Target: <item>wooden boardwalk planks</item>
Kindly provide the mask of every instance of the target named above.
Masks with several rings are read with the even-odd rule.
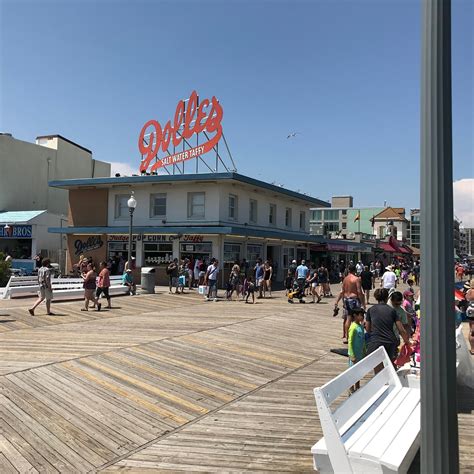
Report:
[[[177,471],[225,472],[234,471],[267,472],[312,472],[310,447],[321,435],[312,389],[337,375],[346,367],[347,359],[329,352],[330,348],[340,347],[341,320],[331,318],[332,299],[320,305],[288,305],[282,296],[248,305],[237,302],[204,303],[203,299],[192,295],[161,295],[113,298],[117,308],[109,312],[80,313],[80,302],[54,304],[54,311],[65,316],[31,318],[19,304],[1,309],[0,324],[0,431],[0,472],[84,472],[126,470],[138,472]],[[461,460],[463,470],[474,468],[470,454],[472,443],[472,403],[468,394],[464,394],[464,412],[460,414]],[[1,319],[15,319],[5,324]]]

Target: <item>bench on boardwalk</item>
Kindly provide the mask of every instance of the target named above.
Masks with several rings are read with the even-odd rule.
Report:
[[[320,421],[324,436],[312,448],[314,467],[322,473],[407,473],[420,445],[420,391],[415,388],[403,387],[384,348],[380,348],[323,386],[314,390]],[[347,399],[346,394],[350,387],[369,374],[382,362],[384,368]],[[331,405],[341,400],[341,396],[345,398],[335,409],[331,409]]]
[[[38,286],[37,277],[31,276],[22,277],[12,276],[4,290],[3,295],[4,300],[16,297],[35,296],[38,291]],[[54,299],[71,298],[79,298],[83,296],[84,292],[82,278],[51,278]],[[128,293],[128,287],[122,285],[122,277],[119,275],[110,276],[110,282],[109,295],[125,294]]]

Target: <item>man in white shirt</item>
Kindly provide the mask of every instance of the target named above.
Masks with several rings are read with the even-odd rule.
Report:
[[[381,281],[380,286],[384,288],[389,290],[393,288],[396,288],[397,282],[397,277],[393,270],[392,265],[391,267],[390,265],[386,267],[386,270],[381,279]]]
[[[358,276],[360,276],[360,275],[364,269],[364,266],[361,261],[359,261],[356,266],[356,271]]]
[[[205,282],[209,289],[206,299],[208,302],[211,298],[214,293],[214,302],[218,301],[217,300],[217,281],[219,269],[218,264],[219,263],[217,259],[215,259],[212,264],[208,266],[205,277]]]

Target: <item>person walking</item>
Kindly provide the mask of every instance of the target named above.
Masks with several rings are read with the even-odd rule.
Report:
[[[241,284],[240,275],[240,267],[236,261],[233,266],[231,270],[229,277],[228,285],[226,297],[227,300],[232,300],[232,296],[235,290],[237,301],[239,297],[240,282]]]
[[[296,268],[296,270],[295,274],[297,283],[302,295],[304,295],[305,287],[306,280],[309,274],[309,270],[307,266],[306,267],[306,262],[303,258],[303,260],[301,260],[301,264]],[[301,296],[300,302],[304,302],[304,301]]]
[[[217,303],[217,281],[219,270],[219,263],[217,259],[212,259],[212,263],[208,266],[205,277],[205,283],[208,287],[208,293],[206,299],[209,302],[212,297],[214,295],[213,301]]]
[[[42,260],[42,266],[38,270],[37,281],[38,279],[38,299],[34,304],[28,311],[32,317],[35,315],[34,310],[46,299],[46,307],[47,315],[55,315],[51,311],[51,302],[53,298],[53,292],[51,280],[50,260],[46,258]]]
[[[194,278],[193,285],[198,287],[200,278],[199,272],[200,274],[200,268],[202,263],[202,259],[199,257],[195,260],[194,267],[194,272],[193,270],[194,276],[193,274]]]
[[[169,293],[171,294],[173,293],[172,289],[175,288],[175,295],[178,291],[178,277],[179,273],[178,260],[177,258],[174,258],[172,262],[168,265],[166,272],[168,276],[169,280]]]
[[[370,304],[370,290],[374,288],[375,283],[374,282],[375,279],[373,273],[370,271],[368,266],[365,266],[363,271],[362,271],[360,275],[361,281],[361,285],[364,292],[365,299],[366,303],[366,305]]]
[[[307,278],[307,282],[309,285],[312,297],[312,303],[315,303],[315,299],[317,298],[317,303],[320,303],[321,299],[321,297],[319,293],[318,280],[318,272],[314,263],[311,263],[310,266],[309,274]]]
[[[252,304],[255,304],[255,285],[254,283],[251,275],[249,275],[245,280],[244,286],[245,298],[245,303],[249,303],[249,297],[252,296]]]
[[[97,311],[101,311],[101,304],[95,296],[96,288],[96,281],[97,275],[91,262],[89,262],[87,266],[87,271],[81,275],[84,281],[83,283],[84,293],[84,308],[81,308],[81,311],[89,311],[89,302],[92,301],[93,303],[93,308],[97,307]]]
[[[110,296],[109,292],[110,284],[110,272],[107,265],[107,262],[103,261],[100,264],[100,270],[97,281],[96,300],[97,298],[97,302],[103,292],[108,304],[107,308],[112,309]]]
[[[395,273],[393,271],[393,267],[390,265],[386,267],[386,270],[382,276],[380,284],[380,288],[381,286],[389,291],[392,289],[396,288],[397,284],[397,277]]]
[[[264,264],[264,296],[266,296],[266,292],[268,291],[270,299],[272,296],[272,283],[273,269],[269,261],[267,259]]]
[[[259,294],[256,299],[260,299],[263,298],[264,273],[264,266],[261,258],[258,258],[256,264],[254,268],[255,274],[255,279],[256,287],[258,288]]]
[[[369,340],[367,349],[367,353],[370,354],[380,347],[384,347],[389,357],[392,362],[396,359],[399,340],[394,328],[396,327],[405,344],[409,346],[409,338],[395,309],[391,307],[387,304],[389,293],[387,289],[383,288],[379,288],[374,292],[374,296],[378,303],[367,310],[366,317],[366,330],[369,335]],[[382,368],[378,366],[375,370],[377,374]]]
[[[335,303],[335,308],[334,315],[336,315],[338,311],[338,305],[340,300],[343,299],[343,343],[348,343],[348,332],[351,322],[352,311],[357,308],[365,308],[365,300],[361,285],[361,281],[356,275],[356,268],[354,264],[348,266],[348,274],[343,281],[341,290]]]

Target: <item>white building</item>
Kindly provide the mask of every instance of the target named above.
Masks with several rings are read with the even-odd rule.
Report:
[[[50,180],[73,178],[88,178],[110,176],[110,164],[92,159],[91,151],[59,135],[42,136],[36,138],[36,144],[15,139],[9,134],[0,134],[0,217],[3,227],[11,227],[25,225],[32,226],[32,238],[26,243],[14,238],[7,238],[8,233],[0,233],[0,247],[12,253],[14,257],[26,256],[33,257],[37,251],[56,259],[61,246],[58,236],[51,235],[47,238],[37,233],[43,225],[60,227],[65,221],[64,215],[68,214],[68,191],[63,189],[51,188],[47,185]],[[14,212],[19,211],[25,213],[19,217]],[[42,211],[36,215],[33,211]],[[17,216],[20,220],[15,220]]]
[[[235,173],[177,175],[141,176],[51,181],[50,185],[55,188],[69,190],[69,226],[66,230],[55,228],[50,231],[67,233],[70,264],[82,253],[89,255],[98,260],[104,260],[119,254],[128,259],[127,246],[130,214],[126,203],[133,191],[138,204],[133,216],[135,250],[138,266],[156,266],[163,277],[166,264],[173,258],[217,257],[227,269],[237,260],[247,259],[252,266],[258,257],[272,260],[281,281],[292,259],[308,258],[311,243],[319,242],[322,238],[309,235],[309,209],[313,206],[329,206],[329,204],[314,198]]]

